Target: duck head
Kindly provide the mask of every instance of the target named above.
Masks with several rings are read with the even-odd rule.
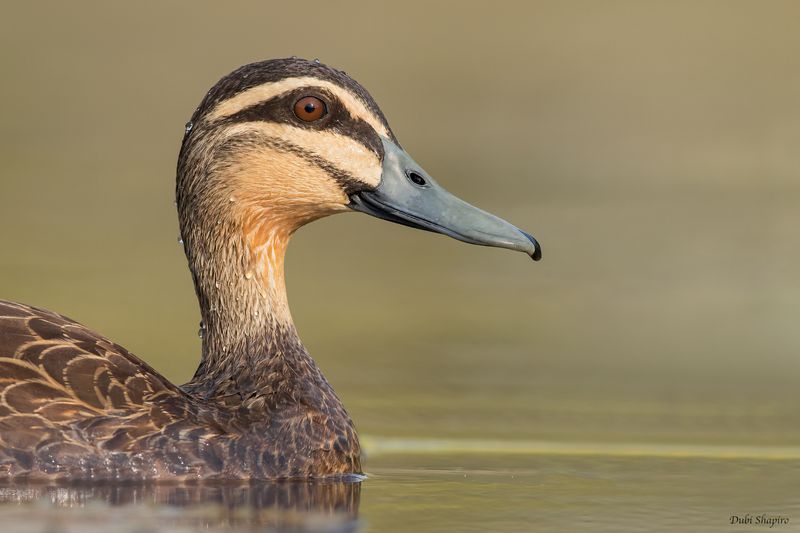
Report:
[[[402,149],[379,107],[363,87],[344,73],[315,61],[292,58],[266,61],[243,66],[219,81],[208,93],[188,123],[179,158],[177,192],[183,239],[190,239],[195,220],[210,218],[213,224],[235,225],[249,235],[251,249],[268,240],[285,240],[295,229],[312,220],[338,212],[357,211],[400,224],[446,235],[468,243],[523,251],[537,261],[541,256],[541,247],[531,235],[495,216],[471,205],[450,194]]]

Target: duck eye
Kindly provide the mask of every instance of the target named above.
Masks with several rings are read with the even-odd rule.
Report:
[[[299,119],[306,122],[310,122],[318,120],[324,116],[327,112],[326,104],[319,98],[312,96],[305,96],[297,101],[294,106],[294,113]]]

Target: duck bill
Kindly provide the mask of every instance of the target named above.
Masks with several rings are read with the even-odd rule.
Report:
[[[502,219],[469,204],[451,194],[435,182],[405,151],[388,139],[383,139],[384,155],[381,180],[377,188],[351,195],[350,208],[383,219],[415,228],[443,234],[467,243],[509,249],[524,252],[537,262],[542,254],[540,245],[534,237]]]

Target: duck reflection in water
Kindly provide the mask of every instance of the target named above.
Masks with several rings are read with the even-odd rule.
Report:
[[[341,480],[285,481],[252,483],[152,484],[15,484],[0,487],[0,505],[4,508],[0,515],[16,526],[40,527],[53,521],[82,528],[84,523],[108,523],[109,519],[129,525],[137,531],[167,531],[174,527],[200,528],[209,529],[235,527],[250,527],[297,531],[317,530],[334,531],[355,531],[358,527],[358,513],[360,501],[360,479],[355,478]],[[76,514],[64,513],[64,509],[77,509]],[[18,515],[9,507],[18,505]],[[36,504],[34,513],[30,511],[32,504]]]

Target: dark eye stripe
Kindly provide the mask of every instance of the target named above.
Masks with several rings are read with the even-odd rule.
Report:
[[[338,86],[357,97],[387,130],[390,137],[396,141],[377,103],[361,85],[343,72],[323,64],[296,58],[283,58],[263,61],[244,65],[220,79],[207,93],[196,110],[191,120],[196,123],[218,104],[254,87],[268,83],[275,83],[285,79],[303,77],[312,77]]]
[[[352,116],[338,99],[323,88],[310,88],[306,87],[285,93],[268,100],[260,102],[222,119],[222,123],[257,122],[266,122],[283,123],[302,128],[314,130],[328,130],[350,138],[358,142],[377,155],[382,162],[384,154],[383,145],[377,132],[366,121]],[[314,121],[305,121],[298,119],[294,112],[294,106],[298,98],[307,95],[316,96],[326,103],[327,113],[319,119]]]

